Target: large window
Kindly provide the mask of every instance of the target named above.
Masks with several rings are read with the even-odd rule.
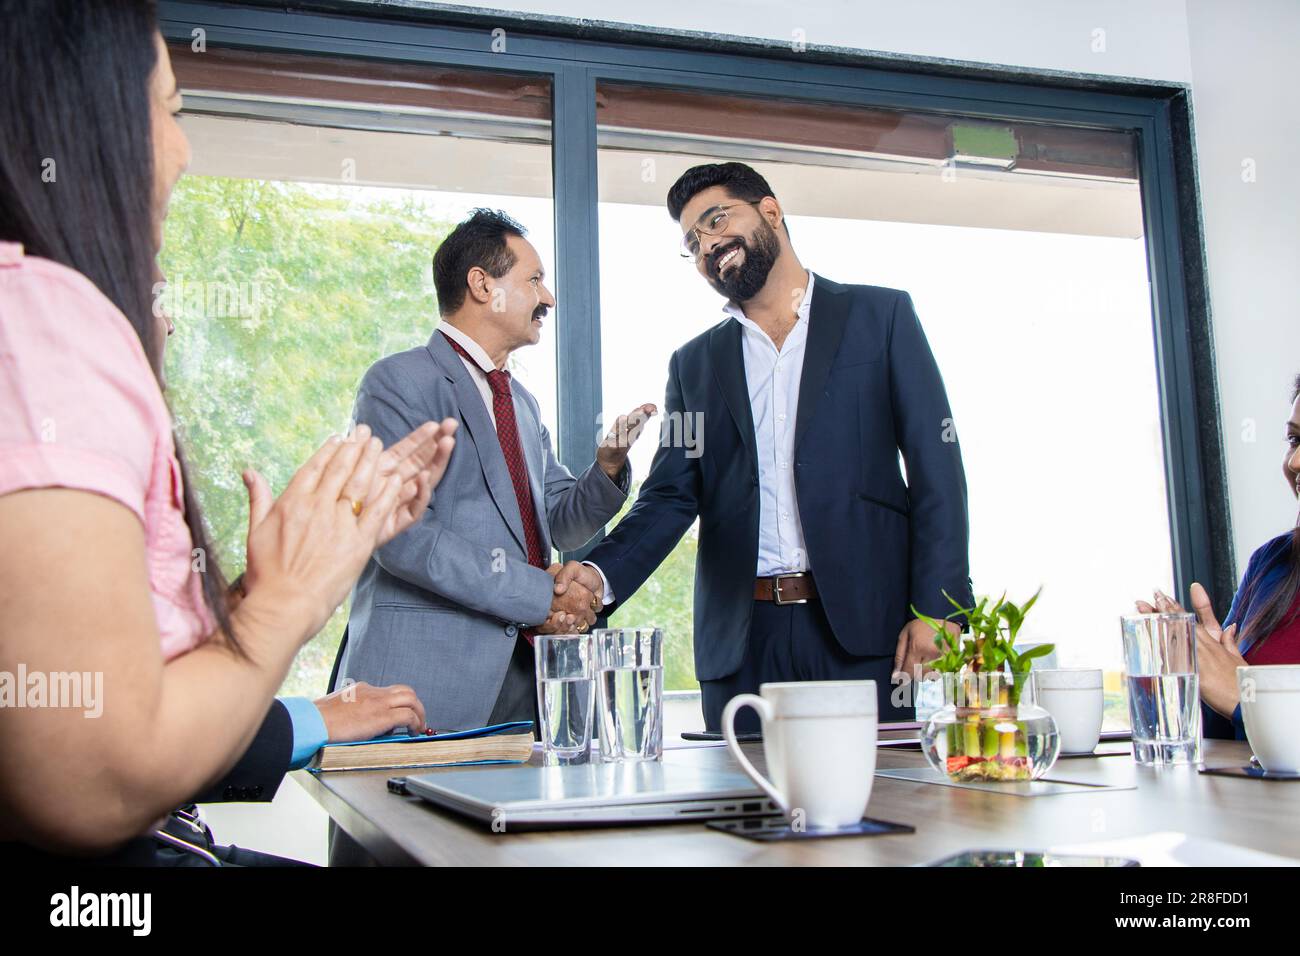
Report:
[[[359,19],[181,0],[163,0],[163,33],[174,42],[196,164],[175,198],[165,257],[180,328],[169,354],[170,390],[227,563],[238,567],[246,503],[236,475],[249,463],[265,468],[277,486],[327,432],[345,426],[359,377],[378,356],[423,343],[437,323],[428,260],[448,227],[474,205],[501,206],[525,223],[556,281],[559,307],[541,346],[518,354],[520,376],[539,397],[565,463],[576,471],[590,464],[597,422],[645,401],[661,402],[670,352],[719,320],[721,302],[675,251],[680,232],[663,207],[667,186],[693,163],[739,158],[762,170],[785,206],[795,250],[810,269],[839,281],[896,287],[910,292],[947,383],[970,486],[974,586],[1020,598],[1045,586],[1024,637],[1058,644],[1058,663],[1118,668],[1117,616],[1145,589],[1207,580],[1221,605],[1235,582],[1228,542],[1185,89],[1146,83],[1026,75],[834,57],[813,51],[762,53],[679,36],[640,46],[586,23],[567,26],[464,11],[451,26],[436,12],[384,9]],[[660,624],[668,633],[667,688],[693,687],[691,610],[694,531],[621,612],[617,622]],[[343,618],[302,654],[286,689],[319,692]],[[655,443],[644,438],[632,455],[638,480],[644,479]],[[206,30],[206,53],[189,52],[196,27]]]
[[[1058,664],[1120,670],[1116,617],[1141,588],[1173,580],[1147,261],[1133,137],[1125,133],[977,121],[955,116],[802,104],[605,83],[598,88],[603,381],[606,412],[661,398],[670,352],[722,319],[722,300],[676,252],[681,230],[665,211],[666,190],[683,170],[696,163],[741,160],[761,170],[782,202],[795,251],[806,268],[837,281],[894,287],[910,291],[946,382],[969,482],[972,575],[976,591],[1026,598],[1042,584],[1044,593],[1022,633],[1025,641],[1056,643]],[[694,529],[620,617],[673,622],[673,653],[689,648]],[[650,442],[634,450],[634,463],[642,477],[655,447]]]
[[[194,164],[175,192],[168,220],[163,265],[169,284],[163,296],[178,326],[167,353],[169,398],[194,460],[208,519],[229,574],[242,564],[248,507],[239,472],[250,465],[263,471],[277,491],[326,435],[347,428],[357,387],[368,366],[385,355],[424,344],[438,324],[431,274],[431,255],[452,226],[478,205],[504,209],[523,224],[551,274],[554,260],[548,83],[527,77],[389,67],[298,57],[213,52],[198,56],[175,50],[175,68],[185,95],[184,127],[193,145]],[[299,654],[283,691],[315,697],[324,691],[349,608],[345,603],[323,632]],[[547,427],[558,433],[554,323],[550,323],[540,345],[514,353],[511,369],[537,395]]]

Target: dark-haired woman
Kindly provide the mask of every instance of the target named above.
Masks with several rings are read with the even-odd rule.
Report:
[[[1300,517],[1295,528],[1272,539],[1253,553],[1223,625],[1218,622],[1205,589],[1197,583],[1191,586],[1191,603],[1198,617],[1197,652],[1205,737],[1245,740],[1235,668],[1245,665],[1300,664]],[[1286,445],[1282,463],[1283,477],[1292,493],[1300,499],[1300,376],[1296,376],[1291,395],[1292,405],[1286,427]],[[1178,603],[1157,590],[1153,604],[1141,601],[1136,604],[1141,613],[1180,611]]]
[[[320,629],[348,592],[373,549],[402,532],[422,513],[451,453],[455,422],[428,423],[385,451],[365,430],[325,442],[276,499],[257,471],[244,472],[250,507],[246,570],[232,593],[216,564],[177,446],[159,380],[165,323],[151,307],[156,261],[169,196],[190,155],[175,115],[181,104],[151,0],[0,0],[0,314],[0,857],[29,858],[35,851],[79,854],[116,862],[157,863],[158,844],[172,845],[170,811],[204,793],[261,746],[274,696],[299,648]]]

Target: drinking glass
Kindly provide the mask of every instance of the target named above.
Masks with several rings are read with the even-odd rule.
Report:
[[[595,631],[600,724],[600,749],[603,762],[661,761],[663,746],[663,633],[657,628],[616,628]]]
[[[537,635],[534,643],[538,694],[539,734],[543,749],[544,764],[551,765],[586,763],[589,755],[593,716],[594,682],[594,655],[591,635]]]
[[[1197,618],[1191,613],[1155,613],[1123,616],[1121,620],[1125,671],[1134,755],[1139,764],[1154,766],[1198,763],[1200,759],[1200,713],[1195,631]]]

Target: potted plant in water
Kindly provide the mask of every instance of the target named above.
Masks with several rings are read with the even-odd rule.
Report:
[[[922,748],[932,766],[958,781],[1025,781],[1041,777],[1054,763],[1059,750],[1059,737],[1052,715],[1022,697],[1035,659],[1052,652],[1055,645],[1040,645],[1017,653],[1014,642],[1025,618],[1041,592],[1041,588],[1021,606],[1007,600],[1005,594],[995,602],[983,596],[974,607],[964,608],[944,591],[944,596],[956,609],[941,621],[925,615],[913,607],[912,612],[935,631],[935,642],[941,655],[929,664],[943,679],[945,706],[930,717],[922,736]],[[966,629],[961,635],[952,635],[944,623],[960,618]]]

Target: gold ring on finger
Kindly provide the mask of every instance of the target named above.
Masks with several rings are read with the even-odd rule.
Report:
[[[350,501],[352,514],[358,518],[361,516],[364,508],[364,501],[357,499],[351,499]]]

